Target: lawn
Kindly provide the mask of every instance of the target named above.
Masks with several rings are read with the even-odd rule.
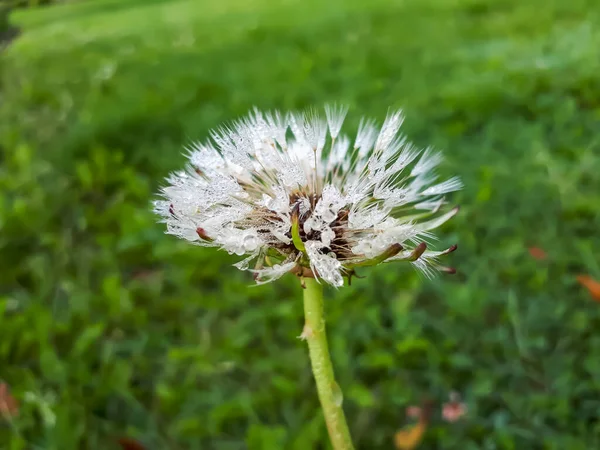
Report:
[[[141,441],[151,450],[326,449],[327,438],[304,344],[297,339],[303,324],[300,287],[291,275],[275,283],[254,288],[251,276],[230,266],[238,259],[225,253],[191,246],[165,234],[149,205],[166,174],[183,164],[183,145],[206,137],[209,129],[243,114],[252,107],[288,110],[339,102],[350,105],[349,123],[356,126],[362,114],[384,119],[389,107],[406,110],[405,133],[418,144],[445,150],[444,175],[460,175],[466,188],[451,198],[462,207],[459,215],[442,228],[440,245],[458,243],[459,249],[448,260],[460,273],[428,280],[407,266],[389,265],[363,271],[350,287],[327,291],[327,321],[334,362],[355,444],[362,449],[393,449],[393,434],[408,422],[404,409],[429,397],[439,404],[457,390],[468,407],[468,415],[451,425],[435,414],[420,449],[526,449],[587,450],[600,447],[600,306],[576,280],[583,273],[600,280],[600,3],[594,0],[302,0],[151,0],[89,0],[15,12],[10,19],[22,33],[0,56],[0,375],[20,403],[19,415],[0,421],[0,449],[114,449],[125,435]],[[543,249],[546,258],[533,258],[530,248]]]

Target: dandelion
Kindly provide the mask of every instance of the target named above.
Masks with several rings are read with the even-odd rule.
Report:
[[[210,132],[210,141],[191,145],[188,149],[189,167],[171,175],[161,193],[163,198],[155,203],[155,210],[166,224],[167,232],[201,246],[215,247],[246,258],[234,265],[239,269],[251,271],[258,283],[270,282],[288,273],[298,275],[304,288],[306,327],[311,332],[306,337],[314,367],[317,358],[330,368],[322,318],[322,283],[341,288],[346,278],[349,284],[359,268],[400,261],[408,262],[429,277],[440,271],[452,273],[454,269],[440,265],[439,258],[455,250],[456,245],[438,252],[429,248],[435,237],[432,231],[454,216],[459,209],[447,209],[445,195],[462,187],[458,178],[440,180],[435,170],[442,160],[441,154],[430,149],[418,149],[399,133],[404,118],[400,111],[390,112],[379,130],[372,120],[362,119],[354,140],[341,132],[348,109],[340,106],[327,106],[324,119],[315,109],[304,113],[261,112],[256,109],[246,117]],[[332,397],[333,371],[326,368],[323,380],[315,376],[334,448],[351,448],[343,414]]]
[[[437,270],[449,272],[454,270],[439,265],[439,257],[454,250],[455,246],[442,251],[429,250],[428,246],[436,237],[430,232],[457,214],[457,207],[444,212],[444,195],[462,187],[458,178],[440,181],[434,170],[442,159],[441,154],[428,149],[423,151],[416,148],[398,133],[403,120],[401,112],[390,113],[379,131],[372,121],[363,120],[353,144],[348,137],[340,133],[347,109],[339,107],[326,107],[326,120],[313,111],[302,114],[263,113],[256,110],[246,118],[212,132],[212,142],[191,145],[188,153],[189,165],[186,170],[172,174],[162,192],[164,199],[155,203],[155,209],[167,225],[167,232],[200,245],[220,248],[232,254],[248,256],[235,266],[253,272],[258,283],[270,282],[289,272],[318,279],[337,287],[343,286],[344,277],[350,281],[357,268],[388,262],[407,261],[430,277]]]

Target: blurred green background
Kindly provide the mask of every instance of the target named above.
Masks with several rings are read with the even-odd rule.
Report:
[[[194,247],[165,234],[149,205],[167,172],[183,166],[182,145],[206,137],[209,129],[252,108],[288,110],[335,101],[350,104],[349,130],[363,114],[383,119],[389,107],[403,107],[407,115],[405,133],[419,145],[433,145],[445,151],[444,175],[461,175],[466,188],[451,198],[462,207],[460,215],[442,228],[440,245],[459,243],[459,250],[446,260],[461,273],[429,281],[404,265],[389,265],[368,271],[350,287],[326,291],[330,344],[350,426],[358,449],[393,449],[393,433],[406,423],[404,408],[427,397],[442,403],[453,389],[463,395],[469,415],[455,424],[444,423],[436,413],[421,449],[600,449],[600,305],[575,281],[578,273],[600,278],[600,5],[597,0],[284,0],[91,0],[16,10],[8,19],[21,33],[0,55],[0,375],[21,403],[19,416],[0,422],[0,449],[114,449],[120,436],[136,437],[150,449],[293,449],[325,449],[327,440],[304,344],[296,339],[303,325],[300,287],[293,277],[255,288],[251,276],[230,266],[237,259],[222,252]],[[548,258],[537,261],[527,249],[543,248]]]

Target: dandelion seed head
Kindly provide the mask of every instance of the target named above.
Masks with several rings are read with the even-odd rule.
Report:
[[[463,187],[458,177],[440,181],[434,170],[442,160],[441,154],[429,149],[418,149],[399,133],[403,118],[401,111],[390,112],[379,130],[373,120],[361,119],[355,140],[341,133],[348,108],[334,105],[325,107],[325,118],[315,110],[303,113],[262,112],[256,109],[243,119],[213,130],[208,142],[191,144],[187,149],[188,167],[170,175],[154,208],[169,233],[198,245],[215,247],[246,258],[235,265],[240,269],[252,271],[258,283],[273,281],[289,272],[304,276],[311,276],[337,287],[359,267],[394,261],[408,261],[429,277],[438,270],[450,271],[438,264],[439,258],[450,251],[426,250],[426,243],[434,238],[431,232],[456,214],[457,209],[445,210],[445,195]]]

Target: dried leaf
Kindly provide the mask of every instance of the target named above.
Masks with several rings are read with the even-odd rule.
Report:
[[[594,279],[588,275],[577,275],[577,281],[589,291],[593,299],[600,302],[600,282]]]
[[[6,383],[2,382],[0,385],[0,416],[11,418],[17,415],[19,411],[19,406],[17,401],[10,392],[9,387]]]
[[[146,450],[146,447],[137,441],[129,437],[119,438],[118,442],[122,448],[124,450]]]
[[[427,426],[426,422],[420,421],[418,423],[412,426],[406,428],[397,432],[394,437],[395,445],[398,450],[412,450],[416,448],[422,439]]]
[[[418,418],[418,423],[414,425],[405,428],[397,432],[394,437],[395,446],[399,450],[413,450],[419,445],[427,428],[433,409],[433,402],[427,399],[422,402],[422,406],[411,406],[407,407],[406,412],[407,416]]]
[[[531,256],[536,259],[539,260],[544,260],[547,258],[547,254],[543,249],[536,247],[529,247],[528,250]]]

